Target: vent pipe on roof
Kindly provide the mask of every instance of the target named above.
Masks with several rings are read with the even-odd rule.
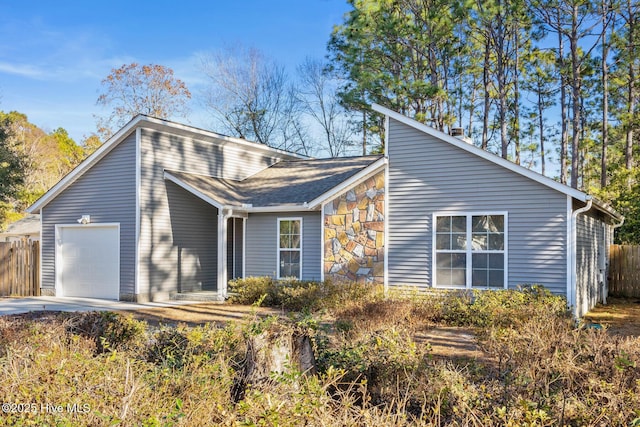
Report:
[[[470,138],[465,136],[464,133],[464,129],[461,127],[452,127],[450,130],[450,135],[455,137],[467,143],[472,144],[473,144],[473,142]]]

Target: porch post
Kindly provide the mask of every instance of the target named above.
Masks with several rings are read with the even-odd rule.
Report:
[[[218,215],[218,219],[217,258],[218,262],[217,269],[217,279],[218,295],[220,299],[225,299],[227,296],[227,270],[226,272],[227,264],[227,246],[226,242],[227,238],[227,218],[221,208]]]

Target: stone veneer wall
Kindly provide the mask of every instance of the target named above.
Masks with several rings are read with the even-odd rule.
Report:
[[[385,198],[384,187],[384,170],[369,178],[325,205],[323,213],[324,227],[324,269],[325,277],[340,280],[350,280],[360,282],[384,283],[384,203]]]

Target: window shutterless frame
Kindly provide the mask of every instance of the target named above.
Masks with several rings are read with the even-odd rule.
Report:
[[[432,286],[441,288],[462,289],[508,289],[508,212],[499,212],[435,212],[432,217]]]
[[[302,246],[303,242],[302,235],[302,217],[286,217],[284,218],[278,218],[278,229],[277,278],[294,277],[302,279]]]

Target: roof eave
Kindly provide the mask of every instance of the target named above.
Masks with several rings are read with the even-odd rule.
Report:
[[[192,186],[173,175],[169,171],[164,171],[164,179],[170,181],[197,197],[215,207],[219,209],[229,208],[203,193]]]
[[[255,149],[293,158],[303,160],[310,159],[310,157],[280,149],[274,148],[264,144],[235,137],[220,134],[207,130],[167,120],[146,116],[142,116],[145,122],[161,127],[166,127],[195,135],[207,137],[219,140],[225,142],[229,142],[250,147],[252,150]]]
[[[215,139],[219,141],[232,143],[263,151],[270,152],[276,155],[292,158],[307,159],[308,157],[278,149],[254,142],[218,134],[213,132],[165,120],[139,114],[131,120],[99,148],[82,162],[35,202],[25,210],[29,213],[37,213],[56,197],[85,172],[89,169],[125,139],[132,131],[138,127],[144,127],[144,124],[150,124],[161,128],[178,130],[192,134]]]
[[[440,139],[448,143],[505,168],[533,180],[582,202],[586,202],[589,198],[588,194],[565,185],[545,176],[516,164],[506,159],[497,156],[480,148],[440,131],[419,122],[387,108],[377,104],[372,104],[372,109],[377,112],[393,119],[429,135]]]
[[[618,222],[622,221],[625,217],[610,206],[604,202],[594,197],[592,199],[594,207],[604,213],[607,214]]]

